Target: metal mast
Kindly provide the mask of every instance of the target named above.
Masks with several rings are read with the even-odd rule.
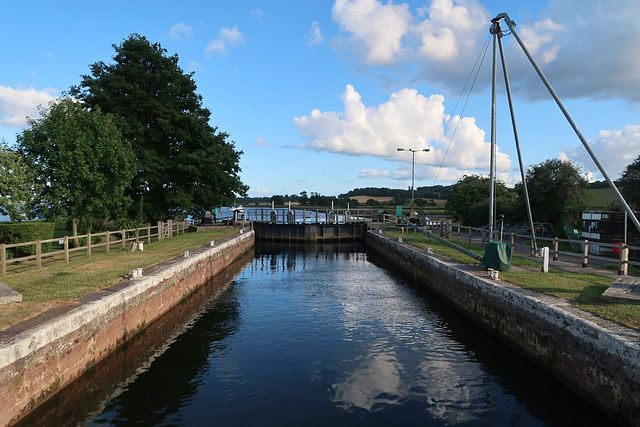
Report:
[[[520,169],[526,208],[528,217],[532,244],[533,244],[534,254],[538,251],[535,235],[535,231],[528,192],[526,176],[521,153],[512,99],[511,94],[510,85],[504,53],[502,41],[502,33],[499,20],[494,20],[491,29],[492,33],[496,35],[499,47],[504,78],[511,118],[513,130],[517,151]]]
[[[516,24],[512,21],[506,13],[501,13],[492,20],[492,32],[495,25],[500,19],[504,19],[511,32],[541,79],[544,84],[578,137],[594,162],[627,213],[638,231],[640,231],[640,223],[631,209],[609,176],[573,120],[538,65],[529,52],[515,29]],[[495,40],[494,42],[494,50],[495,48]]]

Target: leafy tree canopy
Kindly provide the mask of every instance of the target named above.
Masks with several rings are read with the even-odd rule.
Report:
[[[18,222],[25,218],[28,212],[28,207],[34,196],[34,179],[33,172],[24,161],[23,157],[19,152],[9,149],[4,140],[0,145],[0,214],[9,216],[11,222]]]
[[[72,89],[72,94],[92,108],[98,107],[103,111],[114,115],[124,138],[132,143],[136,159],[136,174],[128,194],[133,197],[137,212],[140,200],[144,201],[143,209],[147,218],[162,219],[174,216],[185,210],[198,216],[216,206],[230,205],[236,197],[245,195],[248,188],[239,180],[239,159],[242,152],[235,150],[234,143],[228,141],[228,135],[209,124],[211,112],[202,105],[202,97],[198,95],[192,73],[185,74],[178,65],[178,55],[166,56],[167,51],[157,43],[150,43],[144,36],[133,34],[119,45],[113,45],[116,52],[113,65],[101,61],[91,65],[91,75],[83,76],[81,84]]]
[[[118,213],[130,200],[123,194],[133,178],[133,154],[129,142],[123,140],[111,114],[104,115],[99,109],[90,111],[80,103],[68,98],[62,98],[51,102],[47,108],[40,108],[38,118],[28,118],[28,126],[17,138],[19,149],[35,176],[38,203],[34,208],[35,213],[48,219],[63,218],[77,219],[83,217],[110,218]]]
[[[622,188],[622,194],[625,199],[631,208],[635,210],[640,210],[640,155],[632,163],[627,166],[622,174],[619,182]]]
[[[581,211],[588,207],[589,198],[587,180],[581,176],[581,169],[571,162],[557,159],[551,159],[533,166],[526,174],[528,192],[534,221],[547,222],[552,224],[555,230],[562,230],[563,225],[574,225],[581,216]],[[522,185],[516,185],[516,189],[522,197],[523,192]],[[524,211],[523,204],[521,208]]]
[[[487,224],[489,215],[490,178],[474,174],[463,176],[457,183],[452,186],[445,207],[445,212],[466,225],[477,226]],[[494,190],[495,192],[496,206],[497,211],[507,214],[514,200],[514,196],[502,182],[496,182]]]

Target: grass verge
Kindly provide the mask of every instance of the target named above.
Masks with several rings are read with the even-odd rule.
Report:
[[[73,304],[74,300],[86,294],[119,282],[135,268],[145,268],[179,255],[185,251],[207,244],[212,240],[221,240],[237,233],[237,229],[219,230],[185,234],[169,239],[144,245],[144,251],[131,252],[113,248],[108,254],[103,247],[101,251],[94,251],[91,258],[77,257],[68,264],[61,260],[49,260],[41,270],[29,270],[4,277],[1,282],[23,294],[23,302],[4,305],[0,305],[0,331],[20,321],[38,314],[54,306],[60,305]]]
[[[523,288],[569,300],[576,307],[600,317],[640,331],[640,305],[631,304],[609,303],[601,299],[602,293],[614,283],[615,279],[608,276],[590,273],[571,273],[555,271],[544,273],[537,271],[510,271],[500,273],[500,278]],[[434,239],[430,243],[426,243],[423,235],[418,234],[416,239],[409,232],[409,238],[395,230],[387,230],[386,234],[394,238],[403,237],[404,242],[424,249],[431,246],[436,253],[440,254],[462,263],[479,265],[480,262]],[[512,266],[529,267],[540,270],[540,264],[528,259],[515,256],[512,260]],[[450,239],[454,243],[479,255],[484,256],[484,249],[478,245],[470,244]]]

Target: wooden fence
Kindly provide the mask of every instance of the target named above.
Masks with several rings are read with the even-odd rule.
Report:
[[[187,222],[174,222],[170,220],[166,222],[158,222],[156,226],[150,226],[132,229],[127,229],[75,236],[66,236],[60,239],[52,239],[10,244],[0,244],[0,277],[6,276],[7,266],[14,263],[21,263],[35,260],[35,269],[42,269],[42,259],[64,254],[64,261],[69,264],[71,252],[85,251],[87,258],[91,258],[92,250],[104,246],[107,254],[114,245],[123,250],[127,250],[127,243],[138,245],[145,242],[160,241],[185,233],[189,226]],[[35,246],[36,254],[11,259],[7,259],[7,250],[26,246]],[[43,245],[48,243],[56,243],[63,246],[63,249],[43,252]],[[70,243],[77,239],[86,244],[76,247],[70,247]]]

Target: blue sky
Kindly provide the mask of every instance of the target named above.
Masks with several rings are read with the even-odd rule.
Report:
[[[594,1],[590,0],[459,1],[443,0],[403,1],[350,0],[320,1],[119,1],[101,2],[67,1],[4,2],[1,53],[4,65],[0,74],[0,137],[11,145],[26,124],[25,117],[37,115],[36,105],[45,105],[89,73],[89,65],[100,60],[110,64],[115,52],[112,46],[136,32],[179,56],[182,69],[193,74],[204,103],[212,112],[211,124],[228,133],[243,154],[240,162],[242,179],[252,197],[307,192],[335,195],[363,186],[406,188],[411,184],[411,153],[396,151],[397,147],[432,150],[415,156],[416,186],[453,184],[466,173],[489,174],[491,48],[487,53],[469,98],[462,90],[489,36],[490,19],[505,11],[517,24],[517,30],[611,177],[617,179],[626,166],[640,155],[640,2],[633,0]],[[525,167],[553,158],[568,159],[578,164],[590,178],[603,179],[516,44],[513,36],[503,37]],[[520,176],[504,87],[499,85],[497,111],[498,177],[510,186],[519,181]]]

